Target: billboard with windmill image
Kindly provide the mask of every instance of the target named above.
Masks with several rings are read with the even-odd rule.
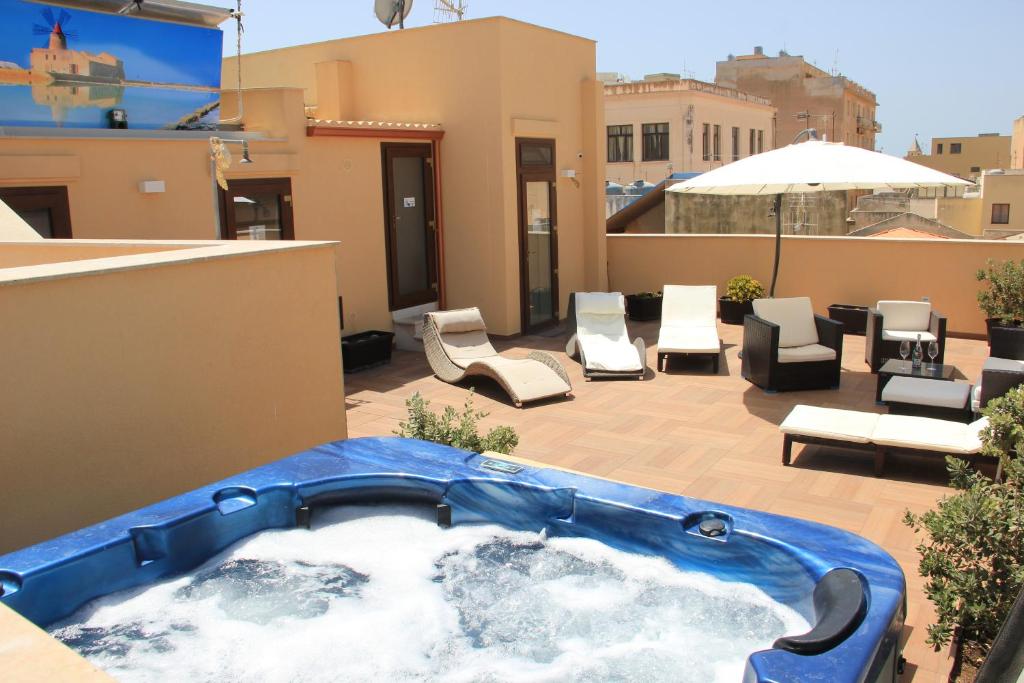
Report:
[[[124,110],[129,128],[158,129],[213,128],[217,122],[223,33],[219,29],[62,7],[23,0],[0,0],[0,126],[109,128],[111,109]]]

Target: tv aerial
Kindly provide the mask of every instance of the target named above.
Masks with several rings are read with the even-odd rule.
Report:
[[[400,29],[404,29],[404,20],[408,15],[412,8],[413,0],[375,0],[375,15],[389,30],[397,23]]]

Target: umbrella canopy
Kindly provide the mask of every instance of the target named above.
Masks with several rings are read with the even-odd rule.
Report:
[[[857,190],[889,190],[969,185],[969,182],[899,158],[839,143],[811,140],[741,159],[671,186],[667,191],[674,192],[725,195],[771,195],[791,193]]]
[[[890,190],[970,185],[966,181],[905,160],[861,148],[813,139],[742,159],[668,187],[667,192],[721,195],[775,195],[774,210],[776,222],[775,254],[769,296],[774,296],[778,274],[781,246],[781,208],[782,194],[856,190]]]

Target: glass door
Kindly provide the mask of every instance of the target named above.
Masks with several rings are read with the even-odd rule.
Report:
[[[386,240],[390,309],[395,310],[436,301],[438,297],[436,234],[432,149],[430,144],[383,143],[382,148],[384,179]]]
[[[67,187],[62,186],[48,187],[0,188],[0,199],[5,203],[40,235],[45,238],[72,239]]]
[[[290,178],[274,179],[229,180],[229,190],[221,192],[222,227],[224,239],[251,240],[275,240],[294,239]]]
[[[554,140],[518,139],[517,144],[517,174],[519,182],[519,205],[521,305],[522,331],[526,333],[552,325],[558,322],[557,241]]]

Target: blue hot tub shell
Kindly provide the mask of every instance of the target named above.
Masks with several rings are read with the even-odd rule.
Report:
[[[68,616],[93,598],[186,572],[242,538],[265,529],[294,527],[319,506],[361,502],[418,500],[437,504],[453,524],[496,523],[513,529],[546,531],[550,535],[590,537],[626,551],[662,555],[682,569],[710,573],[723,580],[754,583],[774,599],[795,608],[828,637],[789,645],[782,643],[748,657],[746,681],[893,681],[905,611],[905,579],[897,563],[878,546],[854,534],[812,522],[706,502],[551,469],[513,466],[468,452],[424,442],[393,438],[364,438],[327,444],[104,522],[0,557],[0,601],[42,627]]]

